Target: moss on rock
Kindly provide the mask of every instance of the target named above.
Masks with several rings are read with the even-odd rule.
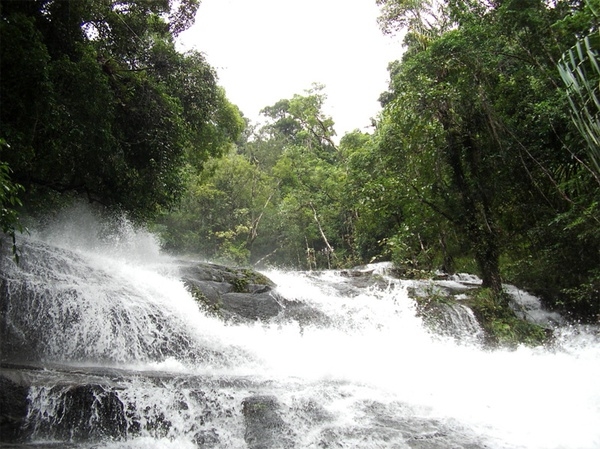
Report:
[[[227,281],[233,286],[235,293],[251,293],[250,288],[252,286],[257,286],[274,287],[275,285],[271,280],[259,272],[246,268],[229,268],[228,270],[232,277]]]
[[[201,309],[214,316],[219,317],[221,316],[221,312],[222,304],[220,300],[218,301],[210,300],[206,295],[199,287],[192,285],[188,285],[188,289],[192,295],[192,296]]]
[[[504,292],[499,296],[490,289],[486,288],[473,289],[469,294],[469,299],[465,302],[472,310],[486,333],[486,342],[492,346],[501,346],[514,347],[520,344],[524,344],[534,346],[544,344],[548,339],[548,330],[536,324],[518,318],[508,305],[509,300]]]

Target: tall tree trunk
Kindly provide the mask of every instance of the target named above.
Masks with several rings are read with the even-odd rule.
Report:
[[[448,145],[446,152],[446,159],[452,171],[453,183],[458,193],[460,199],[462,219],[458,219],[456,223],[464,232],[472,250],[482,278],[483,286],[490,288],[498,295],[502,290],[502,282],[500,273],[498,231],[493,222],[491,202],[483,187],[486,181],[479,164],[481,150],[468,132],[455,129],[448,117],[442,115],[442,123],[446,132],[446,141]]]
[[[475,257],[480,273],[482,280],[482,286],[489,288],[497,294],[502,293],[502,281],[500,273],[499,252],[496,232],[491,230],[477,231],[471,235],[474,237],[475,249]]]
[[[331,257],[335,257],[334,248],[330,244],[325,234],[320,222],[318,218],[317,212],[311,201],[310,201],[309,205],[313,212],[314,219],[317,225],[322,238],[326,246],[327,253],[328,269],[331,269]]]

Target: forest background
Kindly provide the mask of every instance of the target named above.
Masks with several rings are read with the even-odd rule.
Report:
[[[582,321],[595,322],[600,316],[600,166],[598,1],[557,0],[439,1],[376,0],[381,9],[380,23],[384,33],[406,32],[404,57],[389,64],[390,88],[379,97],[383,108],[370,133],[358,131],[335,137],[333,119],[324,114],[325,87],[315,84],[308,91],[264,107],[265,125],[251,124],[220,88],[215,72],[200,52],[178,53],[173,41],[193,23],[200,0],[42,0],[20,1],[0,0],[0,224],[18,252],[17,236],[29,225],[82,198],[108,213],[122,214],[157,233],[166,251],[198,255],[222,263],[304,269],[340,268],[389,259],[407,276],[425,276],[436,271],[477,273],[492,291],[501,292],[504,281],[516,284],[540,295],[547,305]]]

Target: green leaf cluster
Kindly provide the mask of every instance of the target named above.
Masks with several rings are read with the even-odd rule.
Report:
[[[381,1],[383,25],[389,30],[399,23],[408,26],[404,58],[390,66],[390,90],[382,96],[385,107],[374,136],[389,185],[395,181],[396,191],[381,203],[394,204],[401,223],[386,234],[385,243],[397,262],[428,268],[441,266],[447,271],[474,266],[485,285],[500,295],[504,281],[525,285],[542,295],[550,305],[559,307],[582,319],[595,320],[600,304],[591,294],[600,258],[597,174],[594,170],[593,121],[598,110],[594,100],[597,95],[596,41],[585,37],[597,29],[593,3],[507,1],[489,5],[478,2],[443,2],[436,4],[391,0]],[[563,79],[567,80],[569,97],[565,93]],[[562,56],[561,71],[556,68]]]
[[[487,344],[493,346],[503,346],[514,347],[520,344],[524,344],[535,346],[545,343],[549,336],[547,331],[543,327],[517,318],[510,308],[507,305],[508,298],[499,298],[495,293],[488,289],[477,289],[470,296],[467,302],[469,306],[473,311],[484,329],[487,337]]]
[[[222,89],[218,87],[215,72],[199,52],[179,53],[175,48],[174,37],[190,25],[199,4],[198,0],[174,0],[111,2],[88,0],[56,1],[45,0],[18,2],[3,0],[0,5],[0,95],[0,134],[9,145],[1,158],[10,167],[12,179],[27,190],[22,200],[30,211],[38,211],[40,203],[55,206],[48,198],[82,196],[97,204],[126,212],[133,218],[144,220],[177,204],[185,190],[188,166],[199,171],[208,158],[223,154],[227,146],[237,138],[244,126],[239,111],[229,103]]]
[[[331,268],[347,264],[353,259],[353,204],[345,186],[348,174],[344,153],[344,144],[336,145],[332,119],[323,113],[325,97],[323,86],[315,85],[304,94],[281,100],[262,111],[268,122],[259,128],[251,129],[223,159],[210,161],[202,174],[191,179],[181,207],[159,220],[166,246],[171,250],[199,253],[214,260],[238,264],[255,263],[312,269]]]
[[[23,186],[14,182],[11,178],[11,170],[9,166],[0,160],[0,227],[3,233],[11,237],[12,243],[12,251],[18,261],[18,253],[16,243],[16,232],[23,232],[23,227],[20,222],[17,210],[23,205],[19,197],[23,190]],[[9,147],[4,140],[0,138],[0,156]]]

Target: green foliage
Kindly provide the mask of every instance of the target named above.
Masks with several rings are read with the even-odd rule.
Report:
[[[241,293],[247,293],[248,291],[248,282],[246,279],[242,278],[235,278],[233,282],[234,292]]]
[[[12,181],[11,176],[11,170],[7,163],[0,161],[0,227],[3,233],[9,235],[12,241],[12,248],[14,256],[18,259],[18,253],[16,245],[16,232],[23,232],[23,228],[19,220],[18,210],[22,205],[19,195],[24,191],[23,186]],[[5,151],[11,149],[5,140],[0,138],[0,156]]]
[[[501,297],[507,293],[500,293],[501,296],[494,292],[489,289],[482,288],[474,291],[470,296],[468,303],[484,329],[489,344],[494,345],[513,347],[519,344],[536,345],[544,344],[548,337],[545,329],[539,326],[517,318],[514,313],[507,305],[507,298]]]
[[[229,143],[237,138],[244,124],[238,110],[228,102],[223,91],[217,86],[215,73],[199,53],[180,54],[175,49],[173,37],[188,26],[199,4],[197,0],[132,1],[125,4],[84,0],[65,2],[22,2],[2,1],[0,28],[0,65],[1,77],[0,133],[11,143],[11,151],[2,158],[11,167],[13,179],[27,189],[26,207],[42,195],[75,194],[107,206],[128,212],[132,218],[146,219],[178,203],[186,184],[185,169],[190,165],[199,169],[209,157],[223,154]]]
[[[496,61],[485,61],[487,43],[481,39],[479,27],[448,31],[431,42],[428,47],[405,58],[393,81],[396,97],[387,105],[381,147],[394,161],[394,166],[401,178],[404,197],[405,216],[411,216],[417,205],[439,215],[431,222],[435,226],[441,220],[456,230],[477,260],[485,284],[499,289],[497,238],[498,234],[494,210],[497,196],[503,191],[497,188],[503,179],[491,175],[502,155],[497,152],[502,149],[498,135],[489,132],[495,118],[489,111],[491,100],[485,89],[497,75],[488,70]],[[422,230],[405,226],[398,238],[408,247],[422,247],[421,255],[427,258],[427,245],[438,246],[436,242]],[[420,212],[421,223],[431,221]],[[477,48],[477,42],[482,42],[483,48]]]
[[[188,177],[188,186],[180,206],[156,221],[163,227],[161,233],[166,248],[171,251],[200,254],[206,257],[228,263],[245,264],[249,262],[250,250],[257,235],[265,207],[269,208],[269,199],[273,193],[272,180],[251,163],[243,156],[232,152],[221,159],[214,159],[205,164],[205,170],[201,173],[191,172]]]
[[[213,316],[220,318],[221,314],[222,303],[220,300],[212,301],[203,293],[201,289],[195,286],[188,286],[189,290],[192,296],[198,305],[200,309]]]
[[[275,105],[265,108],[263,112],[270,120],[261,131],[261,140],[248,147],[257,165],[265,170],[276,186],[272,201],[273,208],[265,219],[265,226],[269,233],[269,241],[257,240],[254,248],[256,260],[267,258],[270,263],[308,268],[341,266],[346,261],[351,250],[350,236],[352,232],[350,223],[351,215],[344,207],[343,188],[347,174],[344,169],[341,152],[334,141],[333,121],[321,112],[325,98],[322,86],[315,85],[303,95],[295,95],[292,99],[279,101]]]
[[[166,247],[172,250],[199,253],[209,258],[236,264],[256,263],[307,268],[330,268],[358,262],[354,252],[355,194],[347,183],[349,176],[345,158],[354,150],[348,139],[339,149],[334,140],[333,121],[321,112],[325,98],[322,86],[316,85],[305,94],[282,100],[262,111],[269,121],[253,133],[247,133],[223,159],[209,161],[201,174],[190,173],[187,191],[180,207],[161,218],[158,222]],[[353,146],[359,146],[363,143],[358,136]]]
[[[600,57],[598,53],[600,46],[600,35],[594,33],[583,38],[564,54],[558,65],[559,72],[567,88],[568,96],[572,111],[574,124],[587,143],[587,154],[590,167],[600,185],[600,94],[598,84],[600,77]]]
[[[402,212],[398,196],[400,192],[396,185],[397,179],[390,174],[390,166],[377,150],[377,147],[371,136],[356,131],[343,137],[340,143],[340,148],[346,168],[346,174],[343,199],[345,209],[351,212],[352,234],[351,243],[354,257],[359,261],[389,260],[390,254],[386,245],[387,238],[402,222]]]
[[[437,2],[429,0],[376,0],[377,5],[381,7],[381,15],[379,19],[380,26],[384,32],[389,33],[403,31],[408,32],[407,41],[415,45],[425,45],[428,41],[437,31],[441,27],[445,27],[445,2]]]
[[[245,239],[241,242],[236,242],[239,238],[240,235],[246,236],[249,230],[246,226],[238,225],[235,230],[219,231],[215,232],[215,236],[218,240],[219,244],[218,256],[217,260],[230,264],[234,264],[238,265],[243,264],[247,264],[249,260],[250,252],[247,248]]]
[[[568,310],[574,317],[595,319],[594,272],[597,266],[600,243],[597,176],[581,162],[591,160],[576,127],[569,122],[570,108],[555,63],[578,35],[583,40],[562,58],[571,73],[571,87],[580,87],[579,106],[594,107],[597,86],[595,41],[583,38],[597,28],[593,5],[558,2],[551,7],[541,2],[504,2],[483,7],[476,2],[400,2],[382,0],[382,23],[391,31],[398,25],[409,26],[405,42],[408,48],[402,60],[390,65],[390,91],[383,95],[384,110],[373,141],[377,144],[373,159],[378,161],[376,187],[382,192],[376,210],[385,212],[390,206],[398,220],[377,238],[397,264],[425,268],[442,267],[449,272],[474,260],[485,284],[500,293],[502,278],[532,287],[550,305]],[[367,195],[373,205],[374,192]]]
[[[154,223],[168,249],[237,264],[258,263],[311,269],[343,267],[378,260],[391,260],[413,273],[476,267],[485,284],[500,294],[503,279],[530,287],[550,305],[570,312],[574,318],[591,321],[600,313],[598,262],[600,243],[598,93],[598,2],[505,2],[377,0],[382,9],[381,25],[390,33],[407,27],[404,58],[390,65],[390,85],[373,136],[356,131],[336,140],[332,119],[323,112],[326,99],[323,86],[316,84],[304,94],[281,100],[263,110],[265,126],[251,128],[217,83],[215,72],[199,52],[177,53],[173,38],[190,24],[199,2],[195,0],[100,2],[91,0],[18,2],[0,1],[0,135],[10,146],[3,144],[0,166],[2,229],[11,236],[19,229],[18,214],[22,201],[26,209],[50,208],[78,195],[141,220],[158,216]],[[479,314],[501,317],[490,327],[505,340],[527,332],[509,320],[505,310],[483,300]]]
[[[582,100],[589,108],[595,99],[595,40],[576,42],[598,29],[594,3],[508,1],[490,4],[449,0],[442,2],[382,0],[382,27],[391,32],[407,26],[404,59],[390,64],[390,90],[381,96],[384,107],[372,136],[355,131],[336,142],[332,119],[323,113],[325,94],[318,84],[306,92],[264,108],[265,126],[247,129],[235,147],[217,144],[228,155],[220,161],[196,162],[187,154],[187,188],[181,208],[162,218],[165,240],[171,248],[202,252],[208,257],[223,257],[238,263],[262,263],[312,269],[347,266],[378,260],[391,260],[411,273],[475,269],[496,295],[493,301],[480,301],[480,315],[490,318],[489,330],[501,341],[538,340],[539,331],[512,319],[501,292],[503,280],[526,286],[542,296],[548,305],[569,311],[577,319],[595,320],[598,312],[597,271],[600,242],[599,190],[584,137],[570,118],[572,110],[555,62],[575,43],[569,61],[579,87],[593,93]],[[241,121],[232,114],[225,129],[240,130]],[[177,95],[185,112],[183,93]],[[201,174],[192,167],[205,166]],[[161,58],[170,55],[161,49]]]
[[[575,319],[586,321],[597,322],[600,317],[600,270],[596,268],[591,270],[583,276],[580,282],[575,287],[563,289],[557,297],[555,306],[565,310],[573,311]]]

